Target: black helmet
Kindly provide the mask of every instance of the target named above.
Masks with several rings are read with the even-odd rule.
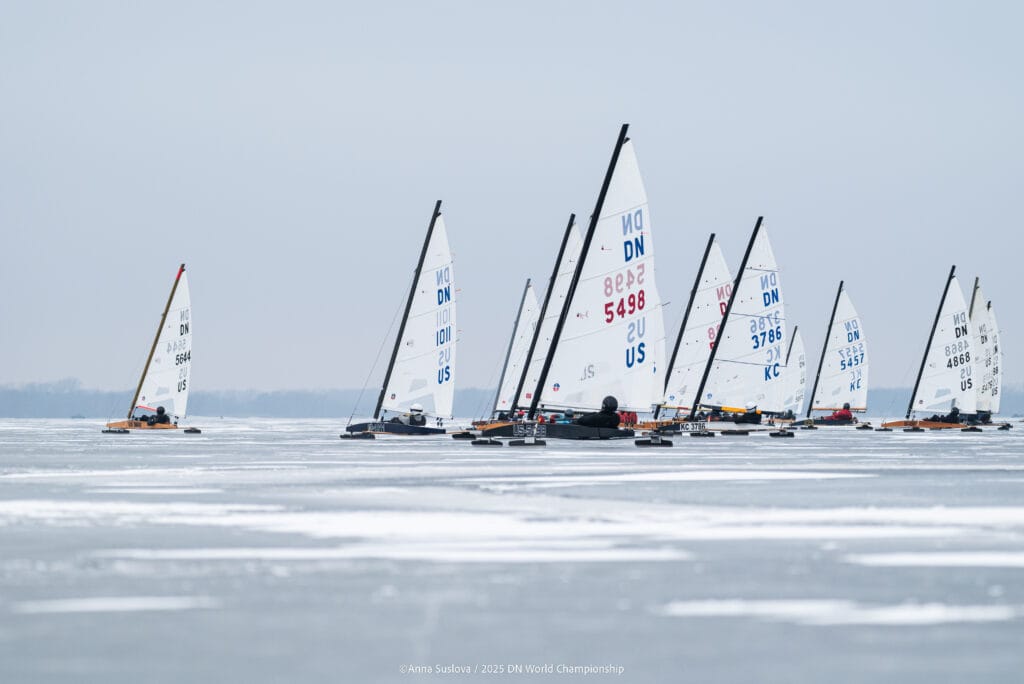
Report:
[[[609,395],[604,398],[602,402],[602,411],[606,411],[613,412],[617,410],[618,406],[617,399],[613,396]]]
[[[957,414],[959,413],[959,408],[955,406],[953,406],[950,413]]]
[[[849,402],[845,402],[843,405],[843,409],[848,410],[850,409],[850,405]]]
[[[157,409],[157,413],[158,415],[162,415],[165,414],[165,410],[163,406],[159,406]]]

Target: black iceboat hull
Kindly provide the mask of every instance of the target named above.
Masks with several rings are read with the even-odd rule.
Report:
[[[531,437],[574,440],[600,440],[633,438],[635,434],[633,429],[619,428],[593,427],[570,423],[505,423],[482,429],[482,436],[490,438],[500,437],[513,438],[524,438]]]
[[[444,428],[408,425],[403,423],[395,422],[376,421],[349,425],[345,428],[347,432],[354,433],[360,433],[365,432],[375,434],[389,434],[411,436],[443,435],[447,432]]]

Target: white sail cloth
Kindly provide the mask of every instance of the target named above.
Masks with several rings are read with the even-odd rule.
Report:
[[[141,383],[136,408],[155,410],[162,405],[175,422],[186,416],[190,384],[192,328],[190,294],[186,272],[182,266],[178,273],[176,286],[151,359]]]
[[[681,336],[675,362],[671,371],[662,404],[668,408],[687,409],[691,406],[702,377],[723,317],[733,285],[732,276],[716,239],[711,245],[695,291],[686,324]]]
[[[581,251],[583,241],[575,224],[570,229],[560,262],[557,267],[554,283],[549,285],[551,290],[543,319],[540,323],[540,329],[534,351],[529,363],[522,388],[522,392],[516,408],[528,407],[533,399],[545,361],[548,354],[560,314],[564,307],[566,299]]]
[[[962,413],[972,413],[976,411],[977,398],[975,385],[972,341],[967,307],[957,278],[952,276],[948,284],[947,292],[942,304],[931,343],[926,352],[924,367],[911,406],[913,412],[948,412],[955,406]]]
[[[798,328],[794,328],[786,358],[786,366],[784,374],[784,382],[783,403],[785,411],[791,411],[795,416],[802,412],[806,389],[807,370],[805,348],[801,333]]]
[[[535,331],[539,315],[538,301],[532,283],[525,288],[519,311],[516,326],[513,332],[503,375],[495,403],[495,411],[506,411],[512,408],[512,403],[523,374],[526,359]]]
[[[991,302],[986,300],[979,284],[976,284],[971,303],[970,318],[975,354],[975,381],[977,385],[977,410],[992,413],[998,413],[1000,402],[1001,378],[1001,352],[999,348],[999,332]]]
[[[851,411],[865,411],[867,407],[868,377],[869,362],[867,341],[863,325],[845,289],[839,294],[818,377],[817,388],[811,404],[812,410],[835,411],[848,402]]]
[[[550,408],[599,409],[606,394],[616,397],[620,410],[647,411],[661,400],[664,380],[664,328],[661,302],[655,282],[654,249],[648,203],[632,141],[626,141],[621,148],[582,268],[573,300],[569,302],[564,327],[556,346],[545,385],[541,390],[540,405]]]
[[[389,381],[383,396],[382,409],[394,411],[408,411],[413,404],[421,404],[425,413],[449,419],[452,415],[455,378],[456,326],[456,293],[453,271],[453,262],[443,217],[439,214],[435,220],[413,296]]]
[[[778,412],[784,411],[784,370],[788,337],[779,269],[765,229],[761,228],[757,233],[736,291],[731,309],[719,336],[718,346],[700,404],[736,408],[755,406],[760,410]]]

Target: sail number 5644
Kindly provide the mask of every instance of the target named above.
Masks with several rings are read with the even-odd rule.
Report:
[[[645,291],[641,289],[636,293],[631,293],[627,297],[621,298],[616,302],[612,301],[604,303],[605,323],[612,323],[616,317],[623,318],[636,312],[644,309],[646,303],[645,298]]]

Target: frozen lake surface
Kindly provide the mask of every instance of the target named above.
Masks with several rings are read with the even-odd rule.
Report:
[[[380,682],[459,680],[686,682],[1021,682],[1024,635],[1024,424],[1008,432],[887,434],[841,428],[801,432],[791,441],[752,437],[676,438],[672,449],[636,449],[631,442],[551,443],[545,449],[481,448],[447,438],[340,441],[341,421],[191,419],[204,433],[104,435],[94,421],[0,421],[0,682],[277,681]],[[611,673],[568,674],[564,667],[613,666]],[[547,666],[551,674],[509,674],[509,668]],[[437,672],[454,664],[472,674]]]

